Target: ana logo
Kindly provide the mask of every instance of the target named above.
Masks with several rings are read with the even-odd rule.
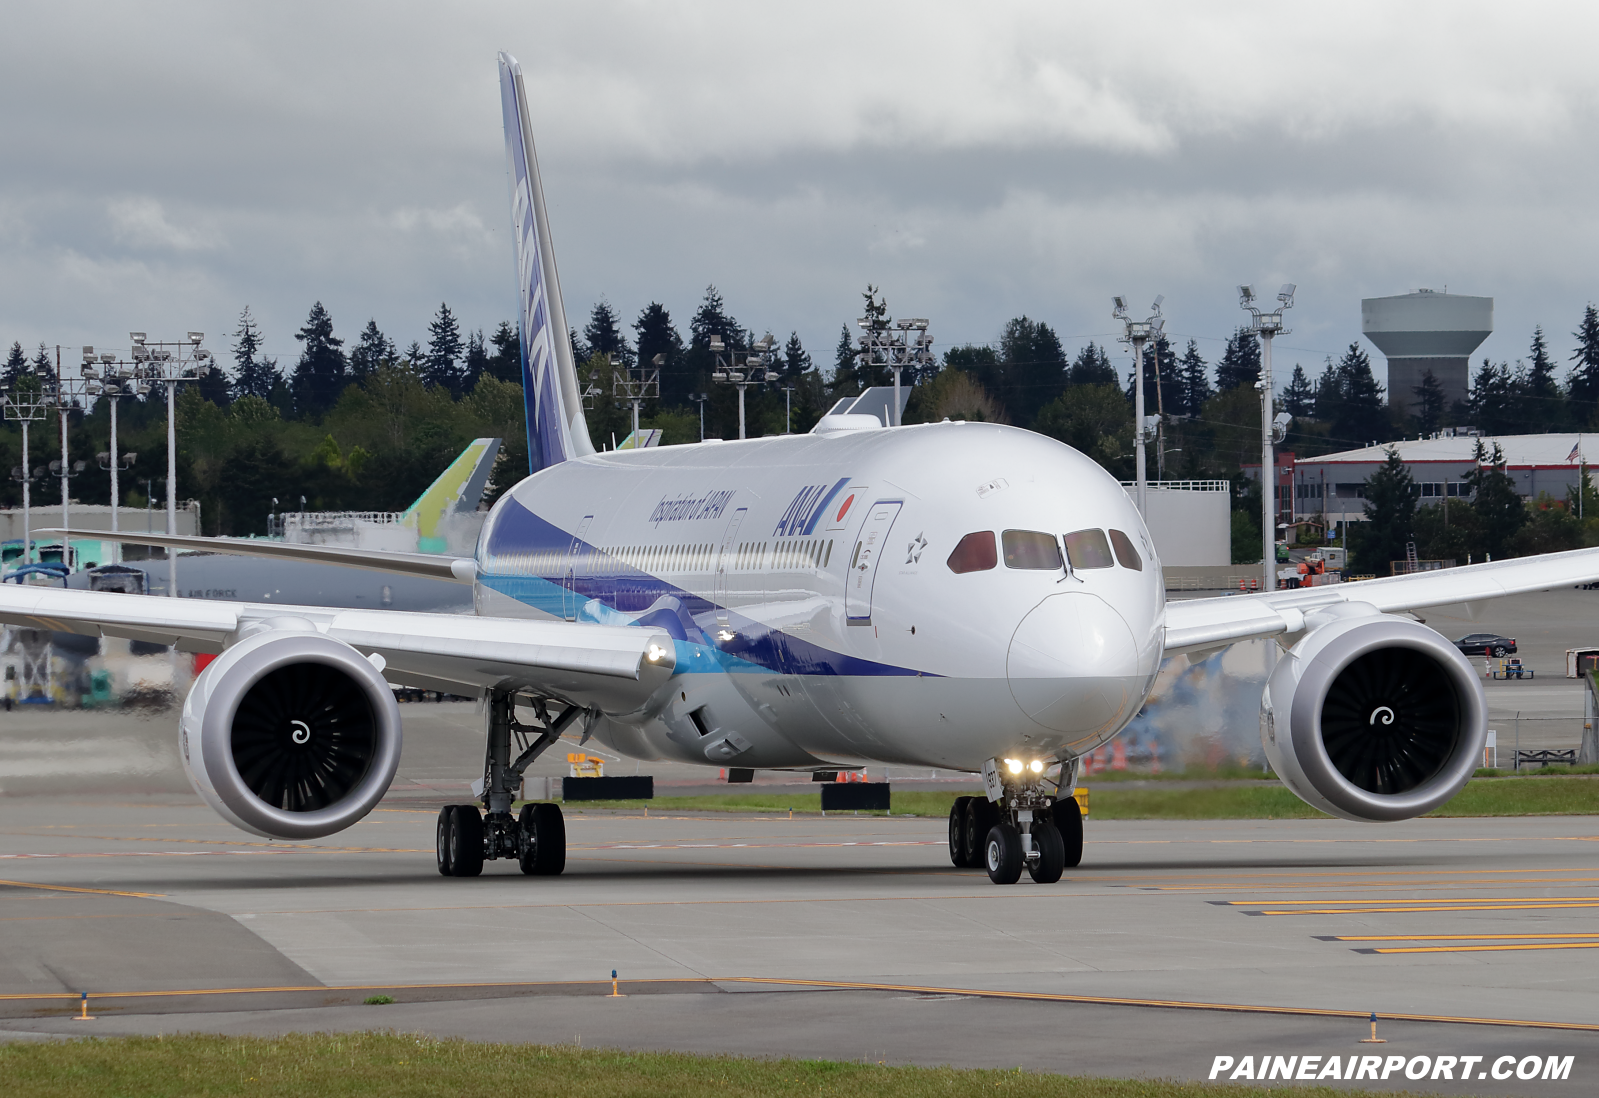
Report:
[[[845,499],[835,517],[835,522],[841,521],[853,503],[855,497],[853,494]]]

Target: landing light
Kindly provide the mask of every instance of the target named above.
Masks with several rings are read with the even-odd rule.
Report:
[[[731,641],[735,637],[734,633],[726,629],[722,629],[717,632],[717,637],[720,641],[725,642]]]
[[[651,643],[648,647],[646,652],[647,658],[650,662],[659,662],[666,655],[666,651],[660,644]]]
[[[1018,759],[1005,759],[1006,768],[1013,774],[1021,774],[1024,769],[1024,763]]]
[[[1029,768],[1033,773],[1038,774],[1042,773],[1044,769],[1044,764],[1042,760],[1035,759],[1029,764]]]

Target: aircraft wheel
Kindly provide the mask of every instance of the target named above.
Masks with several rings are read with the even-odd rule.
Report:
[[[948,845],[950,860],[956,868],[967,868],[969,864],[966,854],[965,830],[968,807],[972,798],[966,795],[955,799],[950,812],[948,824]]]
[[[447,845],[451,874],[460,877],[474,877],[481,874],[484,860],[482,818],[476,805],[453,805],[450,810]]]
[[[566,843],[563,814],[559,805],[547,802],[524,806],[519,818],[519,824],[522,832],[519,845],[519,863],[523,873],[530,875],[559,875],[564,869],[566,854]]]
[[[1053,821],[1063,841],[1063,866],[1068,868],[1080,865],[1083,853],[1084,833],[1081,809],[1074,797],[1067,796],[1056,801],[1054,805]]]
[[[1033,881],[1039,884],[1052,884],[1059,881],[1064,870],[1065,850],[1060,831],[1051,821],[1043,820],[1034,824],[1031,831],[1033,842],[1039,853],[1039,857],[1028,865],[1028,871]]]
[[[965,865],[970,868],[982,868],[985,863],[984,847],[989,829],[998,821],[998,812],[985,797],[970,797],[965,817],[964,845]]]
[[[1024,858],[1020,836],[1017,829],[1009,823],[1001,822],[993,826],[988,832],[985,847],[985,864],[990,879],[996,884],[1008,885],[1018,882],[1024,863]]]
[[[453,876],[449,846],[450,819],[455,806],[444,806],[438,813],[436,828],[436,854],[437,868],[440,875]]]

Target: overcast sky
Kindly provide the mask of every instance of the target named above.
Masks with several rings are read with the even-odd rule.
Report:
[[[995,340],[1006,319],[1022,313],[1052,324],[1071,348],[1113,337],[1109,298],[1122,292],[1141,305],[1163,292],[1169,331],[1214,359],[1241,314],[1234,285],[1298,283],[1291,335],[1278,340],[1279,384],[1296,360],[1312,371],[1359,336],[1359,298],[1427,287],[1495,297],[1496,332],[1476,358],[1517,359],[1540,322],[1563,360],[1585,304],[1597,297],[1595,9],[1576,4],[1224,5],[743,3],[207,4],[6,2],[0,20],[0,341],[125,346],[129,329],[168,339],[201,329],[219,355],[248,303],[284,365],[298,354],[292,334],[319,298],[348,339],[371,317],[403,347],[444,300],[473,329],[513,316],[515,296],[495,51],[511,51],[525,70],[568,313],[577,323],[602,295],[629,321],[652,299],[666,304],[683,329],[708,282],[723,290],[730,313],[755,331],[798,332],[820,363],[830,363],[841,323],[855,319],[866,282],[882,286],[893,314],[929,317],[938,346]]]

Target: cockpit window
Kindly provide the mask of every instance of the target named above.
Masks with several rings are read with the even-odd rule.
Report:
[[[1074,570],[1100,569],[1113,567],[1114,563],[1111,550],[1103,531],[1099,529],[1088,529],[1066,534],[1064,538],[1068,558]]]
[[[964,536],[949,556],[947,563],[952,572],[959,574],[992,569],[997,566],[997,552],[993,531],[977,531]]]
[[[1141,559],[1128,535],[1119,530],[1111,529],[1108,534],[1117,560],[1123,567],[1136,571],[1142,571],[1142,563]]]
[[[1002,536],[1005,563],[1008,568],[1018,569],[1047,570],[1061,569],[1062,565],[1058,543],[1052,534],[1037,531],[1005,530]]]

